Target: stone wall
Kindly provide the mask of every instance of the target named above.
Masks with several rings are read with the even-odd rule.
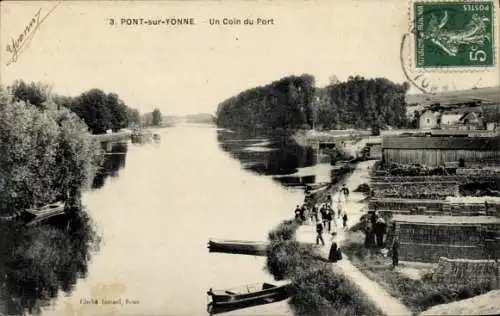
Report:
[[[433,273],[432,277],[433,281],[447,284],[460,285],[458,286],[467,285],[478,284],[496,280],[498,273],[500,273],[500,266],[492,260],[473,260],[453,259],[449,259],[445,257],[440,257],[438,263],[438,264]]]

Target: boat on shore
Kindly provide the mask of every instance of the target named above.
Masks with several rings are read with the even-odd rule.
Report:
[[[285,299],[291,296],[293,288],[290,282],[282,285],[276,285],[268,283],[254,283],[224,290],[216,290],[210,289],[207,293],[209,301],[207,307],[207,311],[211,314],[215,314],[225,312],[236,309],[271,303]]]
[[[244,241],[238,240],[209,240],[208,245],[209,251],[211,252],[234,253],[238,254],[259,255],[266,255],[266,251],[267,243],[265,242]]]
[[[12,215],[0,217],[0,223],[5,224],[13,223],[18,222],[27,226],[32,226],[42,222],[51,218],[57,216],[61,215],[65,213],[65,203],[62,201],[58,201],[41,207],[26,209],[21,211],[17,211]]]
[[[65,203],[61,201],[46,205],[42,207],[25,210],[23,216],[25,220],[26,226],[31,226],[35,225],[52,217],[64,214],[65,212]]]

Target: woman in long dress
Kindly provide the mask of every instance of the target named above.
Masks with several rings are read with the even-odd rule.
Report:
[[[338,259],[337,258],[338,246],[336,242],[332,242],[329,253],[328,260],[331,262],[337,262]]]

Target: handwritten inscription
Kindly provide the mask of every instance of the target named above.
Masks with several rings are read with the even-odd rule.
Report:
[[[36,31],[43,22],[55,9],[60,3],[59,1],[42,19],[41,17],[41,8],[36,12],[32,18],[26,25],[24,29],[20,35],[16,37],[11,39],[11,43],[6,46],[6,51],[10,53],[11,55],[6,65],[8,66],[13,63],[17,61],[20,55],[28,45],[31,41]]]

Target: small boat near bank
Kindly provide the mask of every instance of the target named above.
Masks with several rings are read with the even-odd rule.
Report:
[[[61,215],[65,213],[65,202],[59,201],[40,207],[27,209],[20,211],[16,212],[12,215],[4,217],[0,217],[0,223],[6,224],[10,223],[19,222],[27,226],[31,226],[35,225],[52,217]]]
[[[215,314],[241,308],[271,303],[285,299],[291,296],[293,288],[290,282],[282,285],[276,285],[268,283],[256,283],[223,290],[216,290],[210,289],[207,293],[209,301],[207,307],[207,311],[211,314]]]
[[[234,253],[238,254],[259,255],[266,255],[266,251],[267,243],[265,242],[246,241],[238,240],[209,240],[208,245],[209,251],[211,252]]]

